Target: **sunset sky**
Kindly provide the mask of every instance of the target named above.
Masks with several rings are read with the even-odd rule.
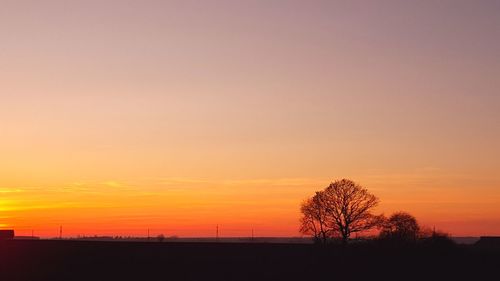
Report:
[[[303,200],[336,179],[349,178],[363,185],[382,200],[376,211],[387,215],[404,209],[416,216],[421,224],[457,235],[500,235],[500,1],[222,1],[84,0],[78,1],[0,0],[0,228],[15,229],[18,235],[57,236],[61,224],[65,235],[146,235],[149,227],[152,235],[213,236],[218,223],[221,236],[249,236],[253,227],[256,236],[299,236],[299,206]]]

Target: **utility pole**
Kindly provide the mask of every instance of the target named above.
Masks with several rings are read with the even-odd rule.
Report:
[[[254,230],[252,227],[252,233],[251,240],[253,243],[254,239]]]
[[[216,228],[216,240],[218,243],[219,239],[219,227],[217,223]]]
[[[34,230],[32,228],[32,232],[31,235],[33,239],[34,237]]]
[[[148,231],[147,240],[150,240],[150,230],[148,227],[147,233]]]
[[[59,239],[62,239],[62,235],[63,231],[62,225],[61,224],[59,231]]]

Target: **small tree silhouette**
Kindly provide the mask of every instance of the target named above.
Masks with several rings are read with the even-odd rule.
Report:
[[[391,215],[384,223],[379,236],[383,239],[390,239],[395,241],[408,242],[415,242],[419,236],[420,228],[417,221],[415,217],[408,213],[404,212],[398,212]]]

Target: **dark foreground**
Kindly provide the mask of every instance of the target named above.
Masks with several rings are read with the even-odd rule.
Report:
[[[417,246],[399,247],[376,244],[360,244],[347,247],[335,246],[326,248],[315,245],[287,244],[215,243],[96,242],[80,241],[17,241],[0,241],[0,281],[75,280],[226,280],[500,280],[500,251],[476,248],[472,246]]]

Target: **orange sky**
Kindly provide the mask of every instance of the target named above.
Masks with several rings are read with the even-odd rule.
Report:
[[[378,212],[410,211],[424,224],[458,235],[500,235],[500,78],[500,29],[499,4],[486,1],[451,1],[403,3],[396,1],[373,3],[350,1],[114,1],[6,1],[2,1],[0,20],[0,228],[15,228],[20,235],[57,236],[60,224],[67,236],[102,234],[113,235],[146,235],[149,227],[152,235],[213,236],[218,223],[223,236],[247,236],[253,227],[257,236],[298,236],[299,202],[338,178],[350,178],[362,184],[382,199]]]

